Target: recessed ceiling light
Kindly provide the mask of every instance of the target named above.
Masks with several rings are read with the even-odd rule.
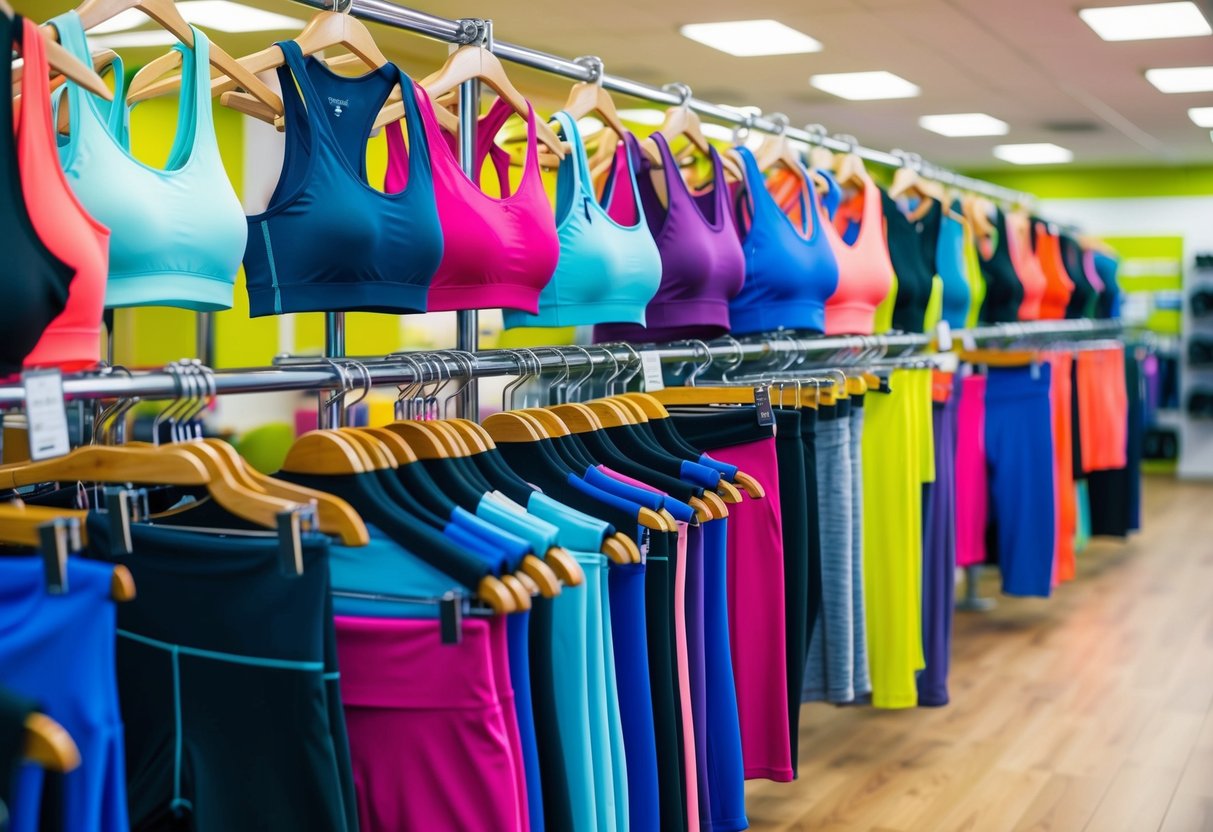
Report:
[[[226,32],[245,32],[299,29],[304,25],[304,21],[292,17],[263,10],[227,0],[183,0],[176,5],[186,20],[194,25]]]
[[[689,24],[681,27],[680,31],[683,36],[710,47],[735,56],[745,57],[794,54],[816,52],[822,50],[822,44],[810,36],[772,19],[757,19],[722,22]]]
[[[657,109],[647,108],[618,109],[618,114],[621,120],[639,125],[652,126],[660,125],[664,121],[665,117],[663,111]]]
[[[1009,131],[1009,126],[1006,122],[983,113],[962,113],[958,114],[949,114],[927,115],[920,118],[918,124],[925,129],[949,137],[988,136],[993,135],[1006,135]]]
[[[173,33],[166,30],[157,28],[148,30],[130,31],[122,31],[110,34],[104,34],[89,38],[89,44],[93,47],[116,49],[166,46],[178,43],[178,39]]]
[[[811,76],[809,80],[811,85],[828,93],[850,100],[872,100],[917,97],[921,91],[918,86],[892,73],[885,71],[824,74]]]
[[[1126,41],[1213,35],[1213,29],[1195,4],[1186,1],[1085,9],[1079,11],[1079,15],[1104,41]]]
[[[997,145],[993,150],[993,155],[998,158],[1011,163],[1021,165],[1066,163],[1072,161],[1073,153],[1068,149],[1052,143],[1025,143],[1023,144],[1009,144]]]
[[[1188,115],[1197,126],[1207,128],[1213,128],[1213,107],[1198,107],[1188,109]]]
[[[1161,68],[1147,70],[1145,74],[1146,79],[1163,93],[1181,93],[1213,91],[1213,66],[1197,67]]]

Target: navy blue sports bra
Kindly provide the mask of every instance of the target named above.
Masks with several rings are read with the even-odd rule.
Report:
[[[287,63],[278,69],[286,114],[286,144],[281,176],[265,212],[248,218],[249,230],[245,260],[251,316],[314,311],[425,312],[428,288],[442,258],[443,236],[436,207],[427,141],[412,80],[391,63],[360,77],[340,77],[314,56],[305,59],[297,43],[279,42]],[[388,194],[375,189],[367,182],[366,144],[375,119],[396,83],[402,89],[409,143],[407,183],[400,192]]]

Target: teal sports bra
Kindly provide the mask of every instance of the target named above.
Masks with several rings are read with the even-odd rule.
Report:
[[[105,307],[168,306],[200,311],[213,311],[231,308],[235,277],[245,250],[247,228],[243,211],[222,164],[215,136],[209,86],[209,40],[195,27],[193,50],[180,43],[173,47],[182,55],[182,80],[176,134],[165,169],[152,168],[130,155],[129,107],[125,105],[126,79],[121,58],[114,60],[115,84],[114,102],[107,102],[68,80],[65,86],[70,108],[70,134],[60,141],[60,160],[68,180],[84,208],[111,231],[109,263]],[[71,11],[51,20],[64,47],[87,65],[91,65],[90,49],[78,15]]]
[[[505,328],[528,326],[571,326],[616,323],[645,324],[645,309],[659,288],[661,279],[661,258],[645,219],[630,154],[624,153],[626,181],[616,168],[601,203],[594,192],[584,144],[575,120],[562,111],[555,114],[571,149],[560,163],[557,176],[556,220],[560,248],[556,271],[540,295],[538,315],[505,308],[503,315]],[[637,212],[635,225],[622,226],[609,215],[603,204],[611,205],[611,190],[619,185],[630,187]]]

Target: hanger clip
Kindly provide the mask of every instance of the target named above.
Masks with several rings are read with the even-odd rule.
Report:
[[[58,518],[39,527],[40,549],[43,560],[47,592],[53,595],[65,594],[68,590],[67,560],[69,555],[80,550],[81,546],[80,524],[78,518]]]
[[[769,388],[764,385],[758,385],[753,388],[754,394],[754,399],[757,411],[757,416],[758,424],[762,426],[770,426],[776,424],[769,393]]]
[[[291,510],[277,514],[278,548],[280,567],[283,574],[289,577],[297,577],[302,575],[304,570],[302,547],[302,533],[312,528],[315,511],[315,506],[310,504],[305,506],[298,506]]]
[[[439,616],[441,643],[445,645],[456,645],[462,642],[462,619],[463,615],[461,598],[454,591],[449,591],[442,596],[439,602]]]
[[[109,487],[104,490],[105,511],[110,527],[111,555],[130,554],[133,549],[131,534],[131,523],[134,512],[138,510],[138,495],[135,491],[119,487]]]

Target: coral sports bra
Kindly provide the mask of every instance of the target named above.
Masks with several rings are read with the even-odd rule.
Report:
[[[359,77],[340,77],[314,56],[305,58],[297,42],[279,42],[286,61],[278,70],[286,113],[286,144],[281,176],[265,213],[248,218],[249,236],[245,259],[251,316],[314,311],[425,312],[428,287],[442,257],[443,239],[431,182],[430,161],[413,81],[391,63]],[[397,83],[402,91],[409,142],[406,182],[393,193],[375,190],[367,181],[366,146],[374,120]]]
[[[846,242],[835,226],[845,227],[849,219],[841,207],[834,224],[824,224],[825,229],[839,267],[839,286],[826,303],[826,334],[848,334],[871,335],[874,329],[876,309],[885,299],[893,285],[893,270],[884,234],[880,188],[865,174],[860,223],[853,243]]]
[[[13,128],[13,103],[11,100],[0,109],[0,251],[0,325],[5,336],[0,343],[0,374],[8,375],[19,370],[23,361],[39,341],[45,329],[64,309],[75,270],[48,248],[32,221],[32,208],[28,209],[22,191],[23,172],[19,167]],[[11,44],[22,23],[21,19],[0,14],[0,42]],[[4,61],[5,66],[0,67],[0,83],[7,90],[12,90],[11,61]],[[24,80],[46,69],[27,63]],[[23,105],[23,121],[29,121],[30,114]],[[24,98],[30,95],[27,85]]]
[[[21,178],[30,219],[48,250],[74,270],[63,312],[52,321],[24,362],[26,367],[53,366],[68,372],[93,367],[100,359],[100,331],[108,266],[109,231],[88,215],[75,196],[60,167],[52,119],[45,44],[36,24],[26,19],[16,33],[26,65],[22,80],[22,109],[16,129]]]
[[[71,112],[70,134],[59,155],[68,179],[84,207],[111,231],[110,266],[105,302],[107,307],[170,306],[200,311],[223,310],[231,307],[234,280],[244,251],[247,231],[241,207],[224,169],[215,137],[209,85],[209,42],[205,34],[193,26],[194,49],[178,43],[173,46],[182,56],[181,92],[176,133],[165,170],[153,168],[134,158],[129,151],[129,109],[125,104],[125,78],[121,59],[115,59],[115,102],[107,102],[70,82],[65,85]],[[73,11],[52,20],[66,49],[88,66],[93,61],[79,16]]]
[[[660,287],[661,257],[645,222],[634,171],[626,143],[618,148],[612,174],[601,203],[594,192],[584,144],[575,120],[563,111],[555,114],[571,147],[558,170],[556,208],[560,253],[556,271],[539,297],[539,315],[506,309],[503,316],[505,327],[532,326],[574,326],[618,322],[644,325],[646,306]],[[628,194],[639,213],[630,225],[619,224],[602,205],[611,203],[616,189]]]
[[[788,329],[822,333],[825,327],[825,302],[837,290],[838,266],[825,234],[820,228],[824,223],[815,190],[800,185],[798,198],[801,220],[795,224],[778,206],[751,151],[743,146],[736,151],[743,161],[745,182],[737,213],[739,226],[744,226],[743,219],[749,217],[749,228],[740,236],[746,260],[746,276],[743,288],[729,305],[733,334],[749,334]]]
[[[1032,240],[1031,220],[1028,216],[1020,213],[1011,213],[1006,216],[1006,227],[1008,234],[1008,245],[1015,271],[1024,289],[1017,317],[1022,321],[1037,320],[1041,317],[1041,305],[1048,290],[1048,280],[1033,249]]]
[[[528,106],[527,156],[520,183],[512,190],[508,176],[498,169],[502,198],[491,197],[464,173],[451,149],[451,141],[438,124],[427,94],[418,88],[418,105],[430,147],[434,190],[445,243],[443,257],[428,291],[428,311],[470,310],[503,307],[538,314],[540,295],[558,265],[559,247],[554,216],[543,185],[539,169],[534,107]],[[477,131],[477,171],[494,146],[496,133],[514,111],[507,102],[498,99],[479,123]],[[393,192],[404,186],[408,154],[398,124],[387,129],[388,155],[386,189]]]
[[[710,190],[693,194],[679,173],[679,167],[664,136],[655,132],[651,137],[662,155],[668,206],[663,206],[651,181],[650,164],[644,157],[638,183],[647,223],[661,253],[662,275],[660,288],[646,309],[647,326],[609,325],[595,327],[594,341],[667,341],[685,338],[714,338],[730,330],[729,302],[741,290],[745,277],[745,257],[736,234],[719,154],[711,147],[713,182]]]
[[[1035,218],[1032,222],[1036,257],[1046,278],[1046,290],[1041,301],[1040,319],[1063,319],[1071,296],[1074,290],[1074,285],[1065,269],[1061,254],[1060,242],[1057,236],[1049,231],[1048,224]]]

